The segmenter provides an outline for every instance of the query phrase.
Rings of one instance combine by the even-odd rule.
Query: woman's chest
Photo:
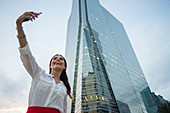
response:
[[[49,94],[51,92],[57,95],[62,95],[63,96],[67,94],[66,88],[63,82],[61,80],[60,83],[56,84],[55,80],[54,79],[49,77],[45,77],[41,76],[38,80],[36,80],[35,84],[34,82],[35,90],[36,90],[40,92],[41,93],[45,93]]]

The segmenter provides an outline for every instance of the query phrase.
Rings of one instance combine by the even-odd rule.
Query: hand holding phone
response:
[[[26,22],[30,20],[31,19],[27,18],[22,21],[25,22]],[[38,13],[39,15],[43,13],[41,12]]]

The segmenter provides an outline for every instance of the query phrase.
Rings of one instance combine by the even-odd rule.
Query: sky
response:
[[[27,0],[0,0],[0,9],[1,13],[0,24],[0,69],[0,113],[25,113],[27,109],[28,97],[31,82],[31,78],[24,68],[20,60],[18,48],[19,46],[18,42],[15,22],[18,17],[25,12],[28,11],[42,12],[38,19],[33,22],[27,22],[23,24],[24,30],[32,52],[38,63],[48,74],[48,68],[49,62],[52,56],[57,53],[65,55],[65,46],[67,30],[67,24],[69,16],[71,12],[72,0]],[[124,25],[127,34],[135,52],[145,76],[148,83],[152,92],[154,92],[158,95],[162,95],[165,99],[170,100],[170,41],[170,6],[170,0],[125,0],[99,0],[102,6],[104,7]]]

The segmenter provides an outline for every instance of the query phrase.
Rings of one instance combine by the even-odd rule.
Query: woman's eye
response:
[[[54,60],[58,60],[56,59],[65,60],[63,58],[59,58],[55,57],[55,58],[52,59]]]
[[[60,58],[60,60],[63,60],[63,58]]]

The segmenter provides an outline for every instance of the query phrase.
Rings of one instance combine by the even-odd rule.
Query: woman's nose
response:
[[[55,60],[59,61],[61,59],[58,58]]]

